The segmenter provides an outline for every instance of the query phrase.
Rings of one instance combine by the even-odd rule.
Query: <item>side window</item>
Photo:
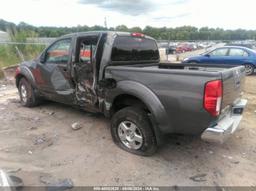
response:
[[[66,39],[58,41],[54,44],[47,50],[46,57],[46,62],[59,63],[67,63],[69,59],[69,51],[71,43],[71,39]]]
[[[247,52],[241,49],[233,48],[231,48],[229,54],[229,56],[239,56],[248,57],[249,56]]]
[[[211,52],[210,55],[213,56],[226,56],[228,51],[228,49],[227,48],[223,48],[221,49],[217,49]]]

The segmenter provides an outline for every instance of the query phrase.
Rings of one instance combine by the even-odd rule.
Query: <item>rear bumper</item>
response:
[[[221,143],[225,142],[226,139],[235,132],[239,125],[242,118],[242,114],[245,107],[247,103],[247,100],[243,99],[241,99],[237,104],[232,107],[232,109],[229,114],[227,114],[224,118],[219,121],[217,125],[208,128],[202,133],[201,137],[202,139],[211,142]]]

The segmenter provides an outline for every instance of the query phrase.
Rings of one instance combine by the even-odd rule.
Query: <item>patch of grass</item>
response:
[[[2,70],[1,69],[0,67],[0,79],[3,79],[4,78],[4,74]]]
[[[28,37],[37,38],[38,34],[33,31],[29,30],[9,30],[9,32],[10,40],[14,42],[19,42],[19,44],[15,45],[4,44],[0,44],[0,77],[1,79],[4,75],[2,69],[4,67],[13,66],[11,65],[16,65],[22,61],[18,52],[17,49],[21,52],[25,60],[30,60],[37,57],[41,51],[45,48],[45,45],[26,44],[27,40]]]
[[[0,45],[0,79],[4,77],[3,71],[1,69],[4,67],[6,67],[18,64],[19,63],[22,61],[17,52],[15,45]],[[45,47],[44,45],[17,45],[18,49],[22,52],[23,55],[25,60],[30,60],[36,58]]]
[[[17,64],[21,62],[21,58],[20,58],[14,45],[0,45],[0,68],[1,68]],[[38,56],[40,53],[45,47],[46,46],[40,45],[23,45],[19,47],[19,45],[17,45],[18,49],[22,52],[23,55],[25,60],[30,60]]]
[[[9,45],[1,45],[0,48],[0,68],[1,68],[12,65],[17,64],[19,61],[19,59],[15,52],[15,48]]]

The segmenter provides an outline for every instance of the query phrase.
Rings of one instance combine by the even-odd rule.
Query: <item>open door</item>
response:
[[[77,39],[76,54],[75,70],[76,82],[76,98],[79,105],[87,107],[84,109],[89,109],[94,107],[98,101],[96,92],[94,88],[94,70],[95,54],[97,46],[98,40],[98,36],[85,36],[87,37],[82,37]]]

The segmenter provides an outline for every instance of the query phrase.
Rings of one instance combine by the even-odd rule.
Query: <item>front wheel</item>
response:
[[[35,91],[31,84],[24,78],[22,78],[19,83],[19,89],[18,87],[20,97],[21,105],[27,107],[32,107],[38,105],[39,101],[40,101],[38,97],[36,97]]]
[[[245,64],[245,69],[246,75],[252,75],[254,71],[254,69],[253,65],[249,64]]]
[[[121,148],[125,150],[134,154],[146,156],[152,155],[156,152],[157,146],[156,139],[150,122],[146,112],[142,109],[134,107],[127,107],[122,109],[113,115],[111,122],[111,134],[114,142]]]

